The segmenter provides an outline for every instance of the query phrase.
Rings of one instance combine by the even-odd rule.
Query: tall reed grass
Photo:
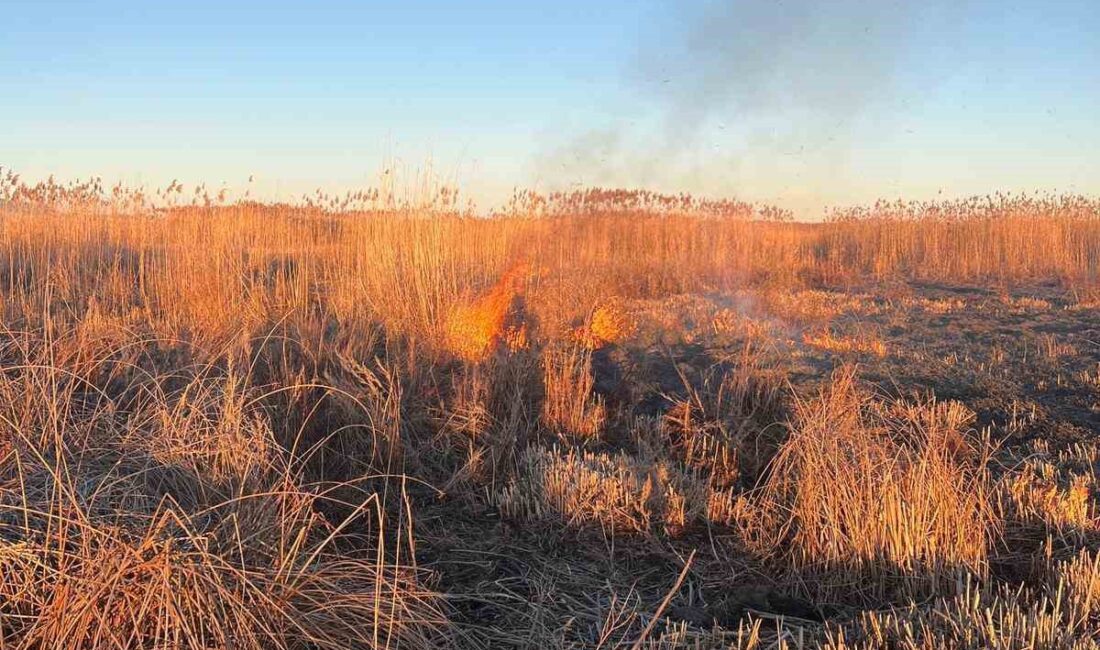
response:
[[[857,632],[880,645],[978,647],[999,630],[1069,648],[1066,630],[1085,630],[1095,616],[1095,561],[1085,555],[1057,569],[1065,585],[1022,603],[990,590],[955,593],[962,578],[985,579],[1000,516],[1082,534],[1093,525],[1086,481],[1051,493],[1038,469],[998,492],[984,465],[989,451],[958,404],[888,402],[864,395],[851,375],[839,375],[818,398],[796,400],[785,438],[773,433],[786,403],[786,388],[745,353],[730,372],[685,382],[686,394],[660,417],[627,419],[596,391],[594,362],[632,336],[638,324],[621,306],[631,299],[762,289],[812,290],[898,282],[1056,284],[1083,303],[1096,299],[1100,268],[1100,201],[1075,197],[998,196],[936,203],[886,204],[835,213],[821,223],[794,223],[773,207],[647,193],[598,190],[548,196],[522,193],[501,212],[481,217],[462,207],[454,191],[428,185],[410,199],[389,189],[273,206],[171,186],[152,195],[90,183],[28,185],[6,172],[0,185],[0,646],[20,648],[436,648],[461,639],[430,572],[418,567],[415,491],[428,503],[440,489],[494,504],[506,516],[530,525],[600,526],[611,534],[689,539],[712,526],[737,531],[763,561],[810,596],[861,604],[936,597],[931,608],[868,617]],[[739,647],[764,647],[756,623]],[[809,341],[833,347],[851,344],[823,335]],[[679,638],[671,625],[658,644]]]

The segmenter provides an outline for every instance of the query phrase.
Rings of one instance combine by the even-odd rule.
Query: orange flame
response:
[[[636,322],[618,301],[610,301],[602,304],[593,311],[590,321],[586,324],[581,326],[574,331],[574,336],[585,346],[593,349],[625,340],[633,334],[637,326]]]
[[[520,263],[508,269],[485,295],[469,302],[456,304],[449,315],[446,326],[446,343],[451,352],[468,361],[480,361],[502,347],[514,350],[526,347],[528,343],[527,321],[523,291],[525,281],[529,273],[528,265]]]

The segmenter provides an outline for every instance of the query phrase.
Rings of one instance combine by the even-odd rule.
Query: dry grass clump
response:
[[[1047,311],[1053,307],[1049,301],[1030,296],[1013,296],[1002,294],[1000,298],[1001,303],[1010,309],[1016,311]]]
[[[1034,452],[1005,474],[999,482],[999,505],[1005,519],[1017,526],[1040,528],[1046,534],[1054,534],[1060,537],[1080,537],[1096,530],[1099,521],[1097,503],[1093,495],[1096,485],[1097,450],[1094,446],[1075,445],[1054,455],[1041,440],[1032,445]]]
[[[761,352],[747,345],[726,362],[710,367],[695,385],[686,377],[681,377],[685,387],[685,398],[674,401],[662,418],[661,431],[672,455],[688,466],[704,470],[713,486],[727,488],[737,485],[743,470],[750,477],[757,477],[774,452],[779,432],[776,426],[782,418],[785,406],[783,377],[767,368]]]
[[[400,469],[405,455],[405,440],[410,418],[403,378],[394,366],[377,357],[366,363],[361,362],[350,356],[337,353],[335,365],[325,373],[326,383],[322,387],[334,408],[330,408],[327,416],[343,424],[330,433],[326,451],[344,457],[352,466],[350,470],[353,475],[369,471],[393,472]]]
[[[711,484],[726,487],[737,485],[742,474],[739,453],[739,439],[723,430],[717,422],[699,421],[691,412],[690,402],[684,401],[672,407],[661,424],[662,437],[669,440],[672,454],[688,466],[706,471]]]
[[[889,648],[908,650],[956,649],[961,650],[1029,650],[1035,648],[1048,648],[1056,650],[1090,650],[1100,647],[1100,604],[1100,563],[1095,552],[1081,551],[1065,561],[1047,563],[1045,583],[1035,587],[1019,587],[980,585],[968,579],[964,590],[956,595],[888,611],[863,612],[852,624],[827,630],[825,647],[834,650],[875,650]]]
[[[876,602],[952,588],[961,573],[986,574],[988,545],[997,525],[988,500],[991,489],[984,468],[984,451],[963,428],[971,421],[956,405],[931,403],[919,407],[884,409],[856,386],[852,371],[839,372],[816,399],[796,402],[790,437],[776,455],[765,490],[765,529],[779,535],[769,552],[802,579],[815,581],[822,595]]]
[[[686,624],[671,625],[661,634],[655,638],[645,640],[639,647],[649,650],[802,650],[809,647],[810,638],[799,629],[788,629],[780,622],[767,621],[760,618],[754,617],[740,623],[736,630],[716,629],[702,631],[690,627]]]
[[[1095,508],[1089,498],[1094,479],[1091,475],[1074,476],[1066,487],[1059,486],[1057,471],[1049,463],[1033,463],[1029,462],[1022,471],[1009,479],[1007,491],[1011,501],[1011,512],[1022,520],[1037,520],[1056,530],[1062,531],[1068,528],[1091,529],[1095,520]]]
[[[203,648],[216,647],[261,648],[379,648],[402,642],[429,648],[444,623],[431,594],[419,587],[414,573],[406,567],[384,565],[370,554],[360,557],[339,552],[333,532],[313,510],[314,495],[293,490],[242,496],[188,516],[169,500],[146,515],[96,515],[95,504],[80,504],[79,484],[68,484],[53,492],[43,484],[21,497],[6,490],[0,505],[5,536],[0,555],[3,576],[0,639],[15,648],[137,648],[156,647]],[[58,468],[36,468],[45,475],[21,475],[24,482],[61,477]],[[105,474],[96,490],[110,490],[120,478]]]
[[[143,418],[132,417],[123,436],[123,444],[134,451],[147,454],[160,465],[182,469],[218,485],[241,485],[268,471],[275,460],[278,444],[267,422],[258,409],[249,407],[245,381],[238,373],[231,371],[222,379],[200,377],[191,381],[169,400],[152,400],[147,413]]]
[[[1066,601],[1061,588],[1055,588],[1052,593],[1035,594],[1025,591],[981,589],[969,583],[963,592],[953,597],[935,600],[931,605],[921,607],[914,605],[902,610],[865,613],[851,632],[833,632],[824,647],[830,650],[1028,650],[1040,648],[1054,650],[1093,650],[1099,646],[1095,629],[1084,623],[1076,606]]]
[[[1038,347],[1042,356],[1050,360],[1055,361],[1061,358],[1077,354],[1077,350],[1074,344],[1069,342],[1061,341],[1054,334],[1045,334],[1039,337]]]
[[[151,426],[143,441],[164,435],[164,443],[134,446],[131,442],[103,437],[72,446],[66,433],[73,417],[54,410],[49,417],[57,442],[50,448],[37,447],[29,436],[20,436],[5,460],[0,491],[0,571],[0,637],[6,647],[70,649],[171,647],[188,648],[379,648],[399,644],[432,648],[440,639],[446,623],[433,594],[422,588],[416,571],[397,556],[387,561],[382,536],[385,519],[377,497],[368,496],[343,520],[330,521],[321,515],[326,496],[295,483],[291,468],[274,458],[252,464],[250,453],[234,468],[240,438],[221,429],[193,429],[191,435],[212,437],[198,445],[200,454],[181,448],[185,432],[162,429],[199,421],[190,415],[159,422],[150,417],[140,426]],[[112,420],[110,408],[74,419]],[[247,417],[240,422],[251,429],[263,425]],[[220,413],[241,407],[233,400]],[[105,432],[110,422],[100,422],[96,428]],[[150,406],[150,413],[171,412]]]
[[[545,426],[559,435],[572,438],[591,439],[598,437],[607,418],[606,407],[602,399],[593,392],[595,381],[592,371],[591,352],[583,347],[573,345],[548,348],[542,353],[544,398],[542,408],[542,421]]]
[[[724,308],[716,311],[710,321],[712,332],[719,336],[726,336],[750,340],[766,341],[775,336],[781,328],[776,322],[767,319],[751,317],[736,309]]]
[[[782,323],[774,319],[757,315],[754,308],[755,292],[747,290],[732,290],[718,295],[680,294],[647,299],[617,300],[630,321],[630,336],[625,339],[631,341],[635,349],[659,344],[670,345],[701,343],[712,343],[719,339],[723,342],[740,342],[748,338],[762,344],[774,341],[785,329]]]
[[[927,313],[940,315],[953,313],[958,311],[964,309],[966,305],[964,301],[960,299],[940,298],[929,298],[917,296],[908,296],[900,299],[900,305],[905,308],[911,308],[923,311]]]
[[[460,436],[476,441],[484,437],[493,425],[493,417],[491,401],[492,379],[490,372],[481,366],[472,366],[463,372],[452,376],[450,400],[439,408],[440,430],[448,434]]]
[[[574,333],[575,338],[585,346],[591,348],[599,348],[611,344],[619,343],[629,338],[637,328],[636,320],[626,310],[621,301],[608,301],[601,304],[594,309],[587,323],[576,329]]]
[[[770,314],[793,323],[803,324],[828,322],[843,314],[867,316],[880,312],[882,308],[870,295],[817,290],[782,291],[772,290],[760,294],[761,305]]]
[[[1057,564],[1050,581],[1064,588],[1065,596],[1075,627],[1089,627],[1095,635],[1100,635],[1100,568],[1100,553],[1082,550],[1069,560]]]
[[[493,437],[496,426],[492,410],[490,380],[483,366],[476,365],[451,378],[451,394],[434,407],[433,415],[439,433],[434,437],[432,448],[446,460],[447,474],[441,482],[441,489],[447,494],[460,488],[468,489],[491,480],[498,463],[492,462],[493,455],[511,453],[511,445],[499,444]]]
[[[432,438],[431,449],[441,457],[434,460],[446,470],[438,484],[446,493],[471,496],[470,488],[486,488],[490,491],[499,489],[514,473],[516,458],[523,446],[540,430],[541,412],[540,378],[544,371],[540,358],[532,352],[493,357],[482,363],[466,367],[451,377],[449,389],[434,409],[434,422],[439,432]]]
[[[0,376],[0,437],[4,442],[0,470],[0,646],[16,648],[57,648],[77,650],[144,648],[331,648],[434,647],[446,638],[446,621],[436,596],[421,585],[423,578],[402,546],[390,550],[390,535],[408,525],[407,518],[390,516],[376,493],[359,489],[357,502],[337,504],[332,495],[302,480],[300,462],[279,444],[248,376],[230,361],[195,364],[179,363],[157,343],[132,336],[99,357],[79,348],[83,331],[68,332],[48,320],[45,332],[5,332],[0,350],[7,364]]]
[[[699,479],[667,463],[656,461],[647,462],[624,453],[610,454],[532,446],[520,456],[516,479],[494,497],[504,515],[523,521],[532,522],[558,521],[567,526],[598,525],[609,535],[617,533],[647,533],[657,524],[674,531],[707,517],[710,506],[710,492]]]
[[[831,329],[821,329],[814,331],[808,332],[803,335],[803,341],[806,345],[819,349],[842,354],[848,353],[865,354],[880,357],[886,356],[888,352],[886,344],[877,336],[871,332],[864,330],[857,331],[853,336],[836,335]]]

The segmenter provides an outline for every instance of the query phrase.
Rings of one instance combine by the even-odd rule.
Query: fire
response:
[[[589,323],[578,328],[574,334],[586,347],[597,348],[622,341],[632,335],[636,328],[636,322],[618,301],[609,301],[598,306],[593,312]]]
[[[523,289],[529,270],[527,264],[517,264],[506,271],[489,291],[481,297],[456,305],[449,314],[446,326],[446,340],[449,350],[458,356],[469,361],[482,360],[498,349],[504,348],[513,350],[525,348],[528,343],[527,319]]]

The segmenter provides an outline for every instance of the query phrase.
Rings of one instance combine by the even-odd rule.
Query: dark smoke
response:
[[[851,125],[869,107],[894,101],[894,73],[906,55],[913,31],[936,16],[935,11],[916,3],[844,0],[832,1],[724,1],[682,11],[654,37],[639,44],[637,60],[630,67],[623,84],[637,99],[637,107],[609,124],[551,142],[535,166],[538,179],[551,185],[626,185],[721,194],[753,193],[758,183],[767,181],[768,191],[793,194],[796,201],[841,181]]]

